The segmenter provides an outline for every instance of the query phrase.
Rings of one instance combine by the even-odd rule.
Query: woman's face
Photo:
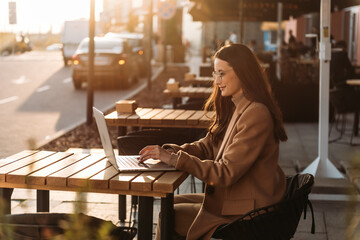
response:
[[[214,81],[215,85],[219,87],[219,91],[220,89],[222,97],[230,96],[234,97],[238,95],[242,92],[242,89],[240,85],[240,81],[233,69],[227,62],[218,58],[215,58],[214,63],[214,73],[213,71]]]

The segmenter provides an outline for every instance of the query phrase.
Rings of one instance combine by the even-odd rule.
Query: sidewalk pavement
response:
[[[314,208],[316,231],[314,235],[310,234],[311,228],[311,215],[308,208],[307,219],[301,218],[297,231],[293,239],[298,240],[312,239],[313,240],[327,240],[360,239],[360,198],[358,194],[358,184],[360,180],[360,147],[348,145],[350,136],[348,133],[340,140],[342,141],[329,144],[329,159],[337,168],[344,172],[344,179],[320,179],[315,176],[315,187],[310,195],[310,199]],[[281,167],[287,175],[293,175],[302,170],[318,157],[318,123],[286,123],[285,126],[289,140],[280,144],[280,156],[279,163]],[[87,208],[85,213],[94,216],[113,221],[114,223],[119,224],[118,217],[117,195],[105,194],[94,194],[88,193],[86,202]],[[12,199],[12,213],[28,213],[36,211],[36,191],[16,189],[13,194]],[[50,192],[50,212],[62,212],[69,213],[73,212],[76,199],[76,193],[72,193],[57,191]],[[155,230],[160,205],[160,201],[154,201],[154,210],[153,221]],[[180,193],[190,193],[190,186],[189,179],[180,186]],[[195,60],[190,63],[190,71],[196,73],[195,64]],[[197,180],[197,191],[201,191],[201,182]],[[128,197],[128,201],[127,208],[129,217],[130,209],[130,197]],[[360,136],[354,138],[354,143],[360,143]],[[358,165],[353,165],[354,159],[358,159]],[[353,238],[345,238],[346,234]],[[334,129],[332,134],[338,134]],[[353,184],[347,179],[352,179]],[[357,189],[351,193],[351,189]]]

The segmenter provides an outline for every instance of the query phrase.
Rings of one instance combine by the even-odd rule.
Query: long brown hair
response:
[[[250,101],[258,102],[264,104],[270,112],[274,123],[274,136],[276,141],[287,141],[287,136],[283,124],[282,115],[278,106],[272,96],[270,86],[267,77],[261,67],[257,58],[247,46],[240,44],[231,44],[221,48],[215,53],[214,58],[218,58],[227,62],[232,67],[240,82],[245,97]],[[234,111],[235,107],[230,97],[222,97],[219,88],[214,85],[212,94],[208,99],[205,105],[205,111],[215,110],[216,114],[213,122],[209,129],[209,131],[212,136],[214,142],[217,143],[222,139]]]

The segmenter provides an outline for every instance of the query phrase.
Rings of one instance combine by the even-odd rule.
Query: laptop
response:
[[[128,171],[126,172],[133,171],[176,171],[175,167],[168,165],[164,163],[159,160],[151,159],[146,160],[144,163],[140,163],[138,159],[140,155],[115,155],[106,123],[104,115],[101,111],[94,107],[93,108],[94,116],[96,121],[99,133],[105,154],[107,158],[110,162],[114,168],[121,172]]]

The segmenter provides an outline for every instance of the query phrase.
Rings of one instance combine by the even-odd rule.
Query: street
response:
[[[6,157],[22,150],[41,146],[54,138],[86,121],[86,109],[87,93],[86,89],[76,91],[73,86],[71,76],[71,67],[64,67],[62,57],[60,51],[49,52],[41,51],[33,51],[24,54],[4,57],[0,57],[0,158]],[[114,106],[115,101],[121,99],[125,99],[131,96],[138,90],[145,86],[145,80],[141,79],[137,85],[125,90],[96,90],[94,96],[94,106],[104,111]]]

